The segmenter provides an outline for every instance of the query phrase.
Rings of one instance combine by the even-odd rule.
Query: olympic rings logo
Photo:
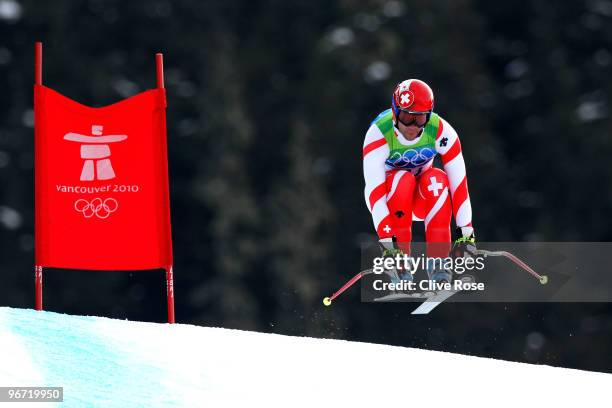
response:
[[[107,198],[103,200],[100,198],[94,198],[90,202],[84,199],[78,199],[74,204],[74,208],[77,212],[82,213],[85,218],[91,218],[95,216],[101,219],[105,219],[109,217],[111,213],[115,212],[118,208],[118,202],[113,198]]]
[[[421,166],[425,164],[431,160],[435,155],[435,151],[430,148],[423,148],[421,149],[410,149],[406,150],[403,154],[398,151],[392,153],[387,160],[388,164],[394,167],[408,167],[412,168]]]

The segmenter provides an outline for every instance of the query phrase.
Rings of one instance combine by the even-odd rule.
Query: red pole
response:
[[[155,57],[156,57],[156,64],[157,88],[164,88],[164,79],[163,58],[163,54],[161,53],[157,53]]]
[[[173,271],[173,266],[172,265],[165,267],[166,273],[166,279],[167,299],[168,319],[168,323],[172,324],[175,323],[174,300],[174,294]]]
[[[35,45],[35,84],[38,85],[42,85],[42,42],[36,42]]]
[[[35,310],[42,311],[43,301],[42,266],[35,265]],[[42,85],[42,42],[35,42],[35,85]]]
[[[43,270],[42,266],[35,266],[35,310],[42,311],[43,292],[42,277],[42,270]]]
[[[173,268],[174,266],[170,265],[165,267],[166,273],[167,304],[168,319],[168,323],[173,324],[175,323],[174,296]],[[156,53],[155,57],[156,61],[156,80],[157,88],[162,89],[164,88],[164,80],[163,57],[163,53]]]

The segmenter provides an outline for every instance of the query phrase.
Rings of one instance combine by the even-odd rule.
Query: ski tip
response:
[[[330,298],[329,297],[325,297],[323,300],[323,304],[326,306],[330,306],[332,302]]]

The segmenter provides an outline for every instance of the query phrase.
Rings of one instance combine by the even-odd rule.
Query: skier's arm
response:
[[[457,133],[450,124],[441,118],[439,130],[436,139],[436,149],[441,157],[444,169],[448,177],[451,193],[452,204],[456,225],[461,231],[462,237],[468,237],[473,235],[472,217],[472,211],[468,188],[465,163],[463,158],[460,141]]]
[[[372,215],[374,226],[380,239],[392,237],[394,234],[390,220],[390,215],[387,203],[385,177],[386,179],[385,162],[389,154],[389,148],[383,135],[376,125],[372,125],[366,134],[363,146],[363,168],[365,183],[365,189],[364,191],[366,204]]]

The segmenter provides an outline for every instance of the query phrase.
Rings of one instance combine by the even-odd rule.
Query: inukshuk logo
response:
[[[91,135],[86,135],[70,132],[65,134],[63,138],[68,141],[80,143],[80,157],[84,160],[80,178],[81,181],[107,180],[115,179],[116,175],[110,159],[111,153],[109,144],[113,143],[117,143],[127,139],[128,135],[103,135],[103,126],[99,125],[92,125]],[[117,210],[119,206],[118,202],[113,198],[95,198],[90,201],[80,198],[75,201],[74,205],[74,209],[86,218],[91,218],[95,216],[100,219],[107,219],[109,215]]]
[[[127,139],[127,135],[108,135],[102,136],[103,126],[97,125],[92,125],[92,135],[83,135],[70,132],[63,136],[65,140],[81,143],[81,150],[80,148],[81,157],[84,161],[80,178],[81,181],[103,180],[109,180],[115,178],[115,174],[110,159],[111,154],[109,144],[123,141]]]

